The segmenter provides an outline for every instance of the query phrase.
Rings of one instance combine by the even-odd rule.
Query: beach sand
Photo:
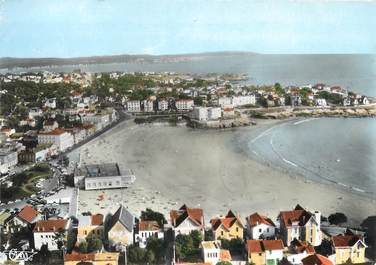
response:
[[[176,127],[158,124],[135,125],[132,120],[121,124],[80,148],[82,163],[118,162],[121,169],[128,168],[133,170],[137,178],[135,183],[127,189],[116,189],[101,191],[80,191],[79,200],[79,212],[91,211],[93,213],[113,213],[121,203],[138,216],[142,210],[148,207],[163,213],[168,217],[169,210],[178,208],[184,203],[191,207],[203,207],[207,222],[213,216],[224,214],[230,209],[240,214],[243,218],[257,211],[274,219],[281,210],[290,210],[298,203],[310,210],[319,210],[325,215],[336,212],[344,212],[354,224],[375,213],[376,209],[375,201],[331,186],[309,181],[297,176],[292,176],[255,161],[251,159],[241,151],[247,142],[280,121],[265,120],[259,121],[257,126],[227,130],[195,130],[182,126]],[[104,194],[104,201],[97,201],[99,194]]]

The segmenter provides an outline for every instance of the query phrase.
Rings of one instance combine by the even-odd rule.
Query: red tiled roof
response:
[[[39,132],[39,134],[46,135],[60,135],[66,132],[63,128],[57,128],[53,130],[48,132]]]
[[[332,239],[334,247],[351,247],[357,242],[363,238],[359,235],[336,235],[338,236],[333,236]]]
[[[103,215],[101,214],[94,214],[96,215],[92,215],[91,218],[91,223],[94,227],[95,226],[103,225]]]
[[[219,228],[221,224],[227,229],[230,229],[236,222],[237,220],[243,227],[243,225],[239,219],[240,218],[236,217],[234,213],[230,210],[227,214],[227,215],[221,218],[220,217],[211,219],[210,222],[214,230],[218,229],[218,226]]]
[[[292,242],[293,246],[294,244],[294,249],[297,254],[299,253],[303,253],[305,252],[309,254],[313,254],[315,253],[315,249],[311,245],[306,242],[300,241],[301,240],[297,240]]]
[[[301,226],[304,226],[309,220],[311,218],[311,214],[308,212],[304,210],[295,210],[291,211],[282,211],[280,214],[281,222],[283,222],[286,227],[287,227],[291,226],[293,222],[299,222],[297,223]]]
[[[139,226],[139,230],[142,231],[158,231],[160,228],[158,224],[158,222],[154,221],[140,221]]]
[[[65,230],[66,224],[67,224],[67,220],[61,219],[57,219],[59,220],[42,220],[37,222],[35,228],[34,226],[33,232],[57,232],[61,230]]]
[[[203,226],[203,210],[199,208],[189,208],[185,205],[184,205],[178,210],[171,210],[170,213],[171,220],[172,224],[176,227],[178,226],[188,217],[199,226]]]
[[[26,205],[18,214],[17,216],[21,219],[29,223],[31,223],[38,215],[38,211],[33,208],[32,206],[28,205]]]
[[[255,213],[247,217],[247,221],[250,226],[254,226],[258,224],[265,224],[271,226],[275,226],[275,225],[271,219],[265,216],[260,215],[257,213]]]
[[[263,252],[266,250],[283,250],[284,248],[284,246],[282,240],[247,240],[247,248],[249,253],[253,253],[255,252],[260,253],[258,252]]]
[[[321,255],[317,254],[313,254],[313,255],[308,256],[302,259],[302,261],[303,265],[333,265],[332,261],[331,261],[327,258]]]
[[[73,252],[75,253],[67,254],[64,257],[64,261],[93,261],[94,259],[94,253],[88,253],[88,254]]]

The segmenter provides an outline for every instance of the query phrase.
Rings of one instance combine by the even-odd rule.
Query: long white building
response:
[[[55,146],[59,151],[63,151],[70,147],[74,145],[74,139],[72,135],[64,130],[65,129],[57,128],[52,131],[46,132],[40,132],[38,135],[38,143],[41,144],[51,144]]]

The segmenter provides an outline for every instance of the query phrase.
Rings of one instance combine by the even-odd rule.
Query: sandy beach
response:
[[[142,210],[148,207],[168,215],[169,210],[180,206],[184,203],[192,207],[203,207],[206,220],[216,215],[224,214],[230,209],[240,213],[243,218],[256,211],[276,219],[279,211],[292,209],[297,203],[311,210],[319,210],[325,215],[335,212],[344,212],[355,223],[376,212],[376,205],[375,201],[331,186],[313,182],[297,176],[292,176],[250,159],[241,149],[247,142],[280,121],[270,120],[262,120],[255,126],[230,130],[196,130],[181,126],[176,127],[159,124],[136,125],[131,121],[124,122],[113,129],[81,147],[80,151],[82,163],[118,162],[121,168],[131,168],[137,177],[136,183],[127,189],[117,189],[101,191],[80,191],[79,200],[79,212],[91,211],[93,213],[99,212],[104,214],[115,211],[121,202],[138,216]],[[104,200],[99,201],[98,196],[103,194]]]

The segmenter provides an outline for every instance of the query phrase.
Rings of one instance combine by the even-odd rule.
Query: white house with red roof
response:
[[[272,220],[269,218],[265,216],[261,215],[256,212],[247,217],[246,216],[247,228],[247,232],[251,239],[262,239],[273,238],[275,237],[275,233],[276,227]]]
[[[302,264],[302,259],[303,259],[309,255],[315,254],[315,250],[313,246],[306,242],[301,241],[297,240],[294,240],[290,245],[288,253],[285,254],[287,259],[291,264],[296,265]]]
[[[38,143],[41,144],[46,144],[44,143],[53,144],[59,151],[63,151],[70,147],[74,145],[74,139],[72,135],[61,128],[57,128],[53,130],[46,132],[39,132],[38,137]]]
[[[39,213],[36,209],[29,205],[27,205],[23,208],[22,208],[20,212],[15,215],[10,223],[8,224],[10,232],[17,232],[22,227],[26,227],[34,223],[39,220],[40,216],[39,217]]]
[[[189,208],[185,204],[177,210],[170,210],[170,221],[172,225],[176,235],[182,234],[187,235],[193,231],[198,229],[203,235],[205,226],[204,223],[204,219],[203,210],[199,208]]]
[[[283,255],[284,246],[282,240],[247,240],[246,244],[248,256],[248,261],[253,263],[256,265],[276,265],[282,260],[284,253]]]
[[[59,240],[61,240],[64,238],[59,238],[59,233],[65,238],[66,233],[69,228],[70,222],[69,220],[59,219],[55,220],[49,219],[51,220],[41,220],[37,222],[33,230],[34,244],[35,249],[40,250],[43,245],[47,245],[48,250],[58,250]]]

